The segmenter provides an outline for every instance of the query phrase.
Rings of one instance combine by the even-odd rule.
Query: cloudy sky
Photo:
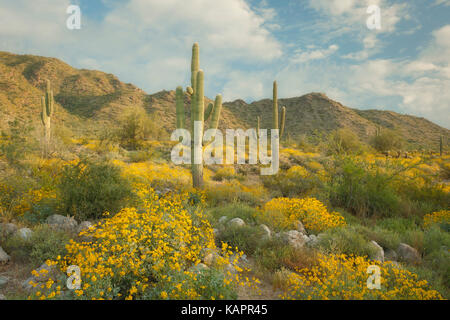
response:
[[[240,98],[250,101],[271,97],[271,84],[274,79],[279,80],[279,97],[299,96],[312,91],[324,93],[348,106],[363,109],[375,108],[422,116],[450,129],[450,0],[415,0],[403,1],[381,0],[43,0],[0,0],[0,50],[56,57],[78,68],[96,69],[115,74],[123,81],[132,83],[151,93],[165,89],[173,89],[178,85],[188,85],[190,77],[190,51],[193,42],[199,41],[201,49],[201,66],[205,71],[207,95],[211,97],[221,92],[227,101]],[[68,30],[66,9],[71,4],[79,5],[82,13],[80,30]],[[381,30],[370,30],[366,24],[369,5],[378,5],[381,11]]]

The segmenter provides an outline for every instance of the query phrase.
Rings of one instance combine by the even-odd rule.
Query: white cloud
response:
[[[337,45],[333,44],[328,47],[329,48],[309,51],[307,52],[300,52],[296,54],[292,57],[291,62],[296,63],[303,63],[307,62],[311,60],[315,60],[324,59],[336,52],[339,48]]]

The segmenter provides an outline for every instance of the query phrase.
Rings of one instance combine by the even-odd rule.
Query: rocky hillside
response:
[[[157,116],[164,128],[170,131],[174,129],[175,121],[175,91],[163,91],[150,95],[133,85],[121,82],[116,76],[98,71],[76,69],[57,59],[28,55],[18,55],[0,51],[0,127],[4,127],[9,121],[17,117],[25,120],[38,121],[40,112],[40,98],[43,94],[46,78],[51,80],[56,101],[55,124],[63,124],[78,133],[93,133],[104,124],[114,125],[120,115],[128,108],[135,106],[142,107],[149,113]],[[330,99],[323,93],[311,93],[304,96],[279,100],[279,105],[287,107],[286,132],[292,137],[307,134],[318,134],[340,128],[348,128],[365,140],[375,133],[376,126],[398,130],[408,142],[420,146],[437,148],[440,134],[450,138],[450,130],[441,127],[423,118],[399,114],[391,111],[365,110],[352,109]],[[265,99],[248,104],[242,100],[225,103],[220,128],[243,128],[256,127],[256,117],[261,114],[263,127],[269,127],[271,119],[271,100]]]

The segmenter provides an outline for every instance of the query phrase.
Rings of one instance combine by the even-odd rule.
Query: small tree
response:
[[[394,130],[385,129],[377,134],[379,135],[374,136],[371,141],[372,146],[379,152],[384,152],[388,151],[399,150],[403,148],[404,142],[402,138]]]
[[[158,138],[162,129],[146,114],[145,110],[134,108],[125,114],[123,118],[120,120],[119,129],[117,132],[117,136],[119,140],[121,146],[127,149],[132,150],[136,150],[142,147],[143,142],[153,136],[154,137]]]
[[[330,133],[328,137],[327,146],[327,152],[330,154],[346,154],[357,153],[362,150],[362,145],[357,135],[348,129],[339,129]]]

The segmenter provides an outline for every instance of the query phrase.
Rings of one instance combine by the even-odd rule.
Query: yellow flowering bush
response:
[[[438,291],[430,289],[429,285],[426,280],[419,280],[417,275],[407,270],[398,268],[389,262],[382,263],[359,256],[335,255],[327,255],[319,254],[317,260],[316,264],[311,267],[296,270],[296,273],[291,273],[286,281],[287,291],[280,296],[284,299],[319,299],[323,300],[336,299],[352,300],[369,299],[381,299],[385,300],[404,299],[417,299],[421,300],[444,299]],[[380,271],[380,289],[369,289],[367,284],[369,276],[374,273],[368,274],[368,268],[372,265],[378,266]]]
[[[237,265],[242,252],[232,251],[226,244],[217,250],[214,242],[213,231],[200,208],[188,210],[183,204],[186,194],[170,195],[160,198],[151,189],[145,194],[141,194],[146,204],[142,211],[132,207],[123,209],[113,217],[105,219],[92,228],[80,233],[80,237],[88,239],[83,242],[71,241],[66,247],[68,254],[47,263],[55,265],[65,274],[69,266],[74,265],[81,269],[81,288],[69,292],[76,299],[228,299],[236,297],[234,291],[237,285],[247,285],[255,288],[255,281],[245,280],[241,275],[244,270]],[[38,292],[29,298],[57,298],[61,296],[61,289],[65,284],[64,279],[49,279],[49,285],[42,284]],[[210,250],[219,252],[213,267],[201,271],[200,264],[205,253]]]
[[[425,228],[427,228],[436,223],[441,224],[450,224],[450,211],[448,210],[442,210],[440,211],[425,215],[423,220],[423,224]]]
[[[270,218],[271,215],[277,216],[278,227],[285,229],[294,226],[295,221],[300,220],[308,230],[315,232],[321,232],[328,229],[340,226],[345,225],[345,220],[338,212],[329,212],[326,207],[317,199],[308,197],[303,199],[293,198],[275,198],[265,204],[264,209]],[[284,218],[279,213],[284,214]]]

